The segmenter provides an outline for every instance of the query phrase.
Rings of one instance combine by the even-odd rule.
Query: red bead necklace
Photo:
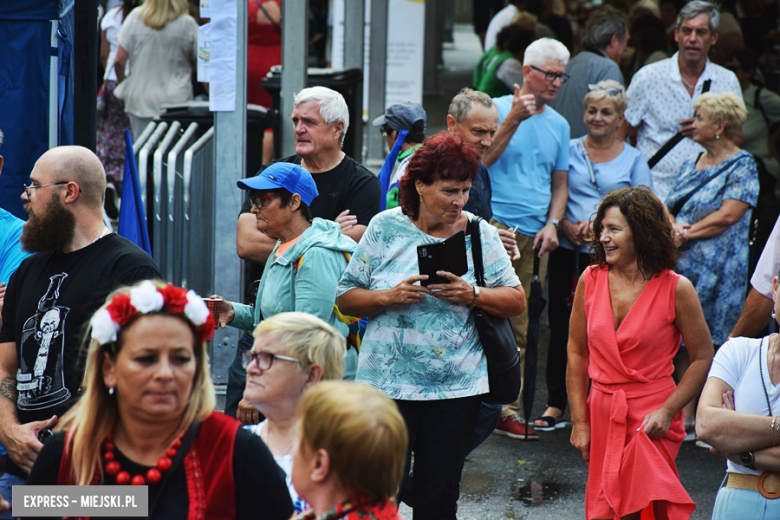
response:
[[[167,471],[172,466],[172,460],[176,455],[178,449],[181,445],[181,439],[177,439],[166,452],[157,462],[156,467],[151,468],[146,472],[146,476],[140,474],[131,477],[127,471],[123,471],[120,464],[116,459],[114,453],[114,436],[113,431],[107,435],[103,445],[103,458],[105,462],[105,472],[109,475],[115,477],[117,485],[147,485],[147,483],[153,485],[159,483],[162,478],[162,473]]]

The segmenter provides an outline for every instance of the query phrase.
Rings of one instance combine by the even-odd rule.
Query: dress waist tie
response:
[[[649,382],[644,382],[609,384],[600,383],[596,381],[592,381],[592,389],[612,396],[611,404],[604,465],[603,484],[603,490],[607,501],[613,510],[618,513],[621,511],[621,487],[620,472],[623,461],[624,448],[626,447],[628,406],[627,400],[662,393],[676,387],[671,375],[666,377]]]

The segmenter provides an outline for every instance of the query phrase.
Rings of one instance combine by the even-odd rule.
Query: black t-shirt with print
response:
[[[310,206],[312,216],[328,220],[335,220],[341,212],[348,209],[351,215],[357,216],[357,224],[367,226],[369,222],[380,210],[381,185],[378,178],[363,166],[346,155],[336,167],[329,171],[312,175],[317,187],[318,195],[312,202]],[[267,163],[258,171],[259,175],[265,168],[277,162],[293,163],[300,165],[302,158],[298,154]],[[262,273],[263,266],[251,262],[249,272],[249,279],[254,280],[259,279]],[[249,213],[252,206],[248,192],[240,214]]]
[[[38,253],[24,260],[9,281],[2,312],[3,321],[0,343],[15,343],[17,366],[16,381],[18,418],[21,424],[61,415],[76,401],[83,375],[86,347],[83,341],[91,317],[114,289],[146,279],[162,279],[161,275],[152,258],[130,241],[115,234],[110,234],[84,248],[65,254],[60,249]]]

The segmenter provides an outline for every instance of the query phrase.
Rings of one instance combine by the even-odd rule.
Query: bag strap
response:
[[[665,143],[651,158],[648,162],[648,165],[651,169],[659,162],[680,142],[685,138],[679,131],[674,136]],[[711,84],[711,80],[708,79],[704,81],[702,88],[701,94],[707,93],[709,91]]]
[[[160,485],[156,500],[149,505],[148,513],[150,518],[154,517],[154,511],[161,497],[165,497],[166,493],[164,493],[165,487],[171,480],[170,475],[174,474],[174,469],[181,465],[199,431],[201,425],[201,421],[194,421],[184,438],[182,439],[182,443],[177,452],[168,471],[166,471]]]
[[[469,219],[467,226],[468,231],[471,236],[472,256],[475,276],[477,284],[482,287],[486,287],[484,277],[484,271],[481,242],[480,231],[479,229],[481,218],[476,215],[473,219]]]
[[[672,215],[676,217],[682,208],[693,195],[703,187],[718,176],[730,166],[730,164],[725,164],[722,168],[718,169],[715,173],[708,177],[702,182],[687,194],[683,197],[677,201],[670,211]]]
[[[596,180],[595,175],[591,161],[584,142],[584,136],[581,136],[579,140],[583,157],[587,166],[590,178],[592,183],[598,192],[600,192],[598,184]]]
[[[275,29],[280,33],[281,33],[281,26],[275,21],[273,19],[266,9],[263,6],[260,1],[256,0],[254,0],[254,1],[270,22]]]

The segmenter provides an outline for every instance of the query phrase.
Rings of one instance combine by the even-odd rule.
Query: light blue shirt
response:
[[[422,401],[460,398],[488,393],[487,365],[470,307],[429,296],[420,302],[392,306],[370,317],[358,360],[357,380],[380,390],[393,399]],[[373,291],[393,288],[406,278],[419,274],[416,246],[441,242],[445,239],[424,234],[398,207],[377,214],[369,223],[338,285],[338,297],[356,287]],[[517,287],[520,283],[495,228],[483,220],[479,225],[486,287]],[[468,284],[475,284],[470,235],[466,240],[467,273],[461,277]]]
[[[16,217],[10,213],[0,208],[0,283],[8,283],[10,277],[15,271],[23,260],[31,255],[22,250],[20,242],[24,221]]]
[[[518,232],[528,236],[535,236],[547,222],[551,196],[552,172],[558,170],[567,171],[569,167],[569,151],[570,129],[567,121],[550,106],[546,106],[544,111],[527,119],[520,124],[501,157],[489,170],[492,189],[492,207],[494,219],[512,228],[518,225]],[[512,95],[492,99],[498,108],[500,123],[504,120],[511,109]]]
[[[652,175],[644,157],[636,148],[624,143],[624,150],[611,161],[597,164],[591,163],[596,183],[592,182],[583,153],[579,138],[569,140],[568,200],[566,211],[566,219],[573,223],[592,220],[602,200],[613,191],[631,186],[646,186],[652,189]],[[562,233],[558,233],[560,246],[572,250],[576,247]],[[588,243],[580,247],[580,251],[588,253]]]

